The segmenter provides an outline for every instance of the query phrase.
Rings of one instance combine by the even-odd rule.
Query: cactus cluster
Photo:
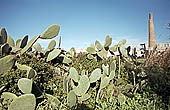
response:
[[[76,99],[81,102],[86,100],[91,97],[90,96],[88,93],[89,87],[90,89],[90,84],[95,83],[99,80],[101,80],[101,81],[97,97],[96,99],[98,100],[100,91],[108,85],[111,80],[115,77],[116,65],[116,61],[114,61],[108,66],[102,65],[103,73],[102,70],[99,68],[95,68],[97,69],[93,70],[91,74],[89,75],[88,71],[82,70],[80,76],[77,71],[74,67],[71,67],[69,71],[69,75],[68,77],[72,80],[70,81],[73,89],[68,93],[68,103],[70,106],[71,107],[75,105],[76,103]],[[77,82],[77,86],[76,84]],[[68,84],[68,81],[67,82]]]

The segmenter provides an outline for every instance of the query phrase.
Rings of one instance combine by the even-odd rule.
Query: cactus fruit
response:
[[[101,75],[101,70],[102,69],[98,68],[94,70],[91,74],[89,78],[91,84],[92,83],[93,83],[100,79]]]
[[[67,97],[67,102],[70,107],[70,108],[74,106],[76,103],[76,95],[72,89],[68,94]]]
[[[5,73],[12,68],[15,62],[15,60],[16,56],[12,55],[8,55],[0,59],[0,66],[1,64],[0,69],[0,75]]]
[[[20,44],[20,48],[24,48],[27,44],[28,39],[28,35],[24,36],[25,37],[21,40]]]
[[[7,33],[5,29],[6,28],[1,28],[0,33],[0,44],[3,44],[7,42]]]
[[[96,47],[99,51],[103,49],[103,47],[99,41],[97,40],[96,39],[95,45]]]
[[[111,37],[107,35],[105,39],[105,42],[104,47],[109,47],[112,43],[112,38]]]
[[[77,70],[73,67],[71,67],[69,71],[69,77],[75,81],[76,82],[78,82],[79,78],[79,76]]]
[[[56,58],[58,55],[59,57],[59,55],[61,52],[61,50],[60,50],[56,48],[57,49],[55,49],[49,53],[47,58],[47,62],[52,60]]]
[[[7,42],[11,47],[15,47],[15,43],[11,36],[9,34],[7,37]]]
[[[54,49],[56,45],[56,41],[55,40],[51,40],[49,44],[48,45],[48,50],[50,50]]]
[[[18,80],[18,86],[20,90],[24,93],[31,93],[32,89],[32,80],[26,78],[22,78]]]
[[[40,36],[38,35],[34,37],[28,42],[28,44],[21,50],[21,54],[22,54],[29,50],[32,46],[38,39]]]
[[[36,99],[34,95],[32,94],[26,94],[22,95],[17,98],[13,101],[12,102],[9,107],[8,110],[34,110],[36,105]]]
[[[51,39],[57,36],[60,30],[60,26],[55,24],[54,24],[50,26],[43,32],[43,34],[39,37],[42,39]]]

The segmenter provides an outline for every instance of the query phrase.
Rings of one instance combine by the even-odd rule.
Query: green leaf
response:
[[[50,50],[54,49],[56,45],[56,41],[55,40],[51,40],[49,44],[48,45],[48,49]]]
[[[9,34],[7,38],[7,42],[11,47],[15,47],[15,43],[11,36]]]
[[[106,87],[109,83],[110,81],[109,77],[105,76],[107,77],[102,78],[101,80],[100,89],[102,89]]]
[[[31,93],[32,89],[32,80],[26,78],[22,78],[18,80],[18,86],[20,90],[24,93]]]
[[[96,47],[99,51],[103,49],[103,47],[99,41],[97,40],[96,39],[95,45]]]
[[[32,94],[26,94],[22,95],[17,98],[13,101],[12,102],[9,107],[8,110],[34,110],[36,105],[36,99],[34,95]]]
[[[59,56],[59,55],[61,52],[61,50],[60,50],[56,48],[57,49],[55,49],[49,53],[47,58],[47,62],[52,60],[58,56]]]
[[[107,35],[105,39],[105,42],[104,47],[109,47],[112,43],[112,38],[111,37]]]
[[[39,37],[42,39],[51,39],[57,36],[60,30],[60,26],[55,24],[54,24],[50,26],[43,32],[43,34]]]
[[[28,43],[21,51],[21,55],[27,51],[27,50],[31,48],[33,44],[37,41],[40,36],[39,35],[34,37],[28,42]]]
[[[95,82],[100,79],[101,75],[101,70],[102,69],[98,68],[94,70],[91,74],[89,78],[90,82],[91,83]]]
[[[78,82],[79,76],[77,70],[73,67],[71,67],[69,71],[69,75],[71,79],[72,79],[76,82]]]
[[[1,64],[0,69],[0,75],[5,73],[10,70],[13,66],[15,62],[15,58],[17,58],[13,55],[8,55],[0,59],[0,66]]]
[[[70,107],[70,108],[74,106],[76,103],[76,96],[73,90],[69,92],[67,96],[67,102]]]
[[[89,54],[96,54],[96,52],[95,48],[91,47],[89,47],[86,49]]]

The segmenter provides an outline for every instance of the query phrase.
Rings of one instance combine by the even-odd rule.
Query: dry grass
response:
[[[160,52],[159,53],[156,49],[156,47],[148,56],[145,62],[145,67],[159,66],[160,67],[165,68],[169,68],[170,66],[170,48],[165,50],[166,51]]]

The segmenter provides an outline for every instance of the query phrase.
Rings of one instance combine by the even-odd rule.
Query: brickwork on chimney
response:
[[[155,46],[156,43],[155,40],[154,24],[153,23],[152,13],[149,13],[149,45],[148,45],[150,50],[151,49]]]

